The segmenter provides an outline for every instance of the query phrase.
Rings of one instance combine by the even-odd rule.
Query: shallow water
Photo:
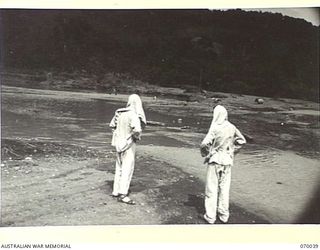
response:
[[[90,143],[109,143],[111,139],[111,131],[108,126],[114,114],[115,110],[125,105],[125,103],[118,102],[112,103],[102,100],[93,100],[86,102],[78,101],[55,100],[54,104],[51,100],[44,101],[40,101],[36,99],[32,101],[21,98],[21,103],[15,103],[10,99],[3,101],[2,106],[2,137],[8,137],[35,138],[42,137],[51,138],[57,141],[65,141],[74,142],[82,139],[94,137],[94,134],[103,135],[95,138]],[[179,125],[176,117],[145,109],[147,115],[147,119],[153,121],[160,121],[166,124],[166,126],[176,126],[180,127],[197,125],[197,121],[192,118],[184,118]],[[179,141],[163,136],[159,138],[153,133],[159,128],[151,126],[147,126],[143,136],[144,137],[143,144],[172,145],[180,145]],[[163,126],[161,130],[167,130]],[[20,112],[16,112],[17,108]]]

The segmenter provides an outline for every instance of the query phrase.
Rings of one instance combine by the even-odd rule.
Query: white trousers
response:
[[[229,195],[231,179],[231,165],[221,165],[213,163],[214,164],[208,164],[207,169],[206,185],[205,194],[205,209],[206,213],[204,217],[208,222],[213,224],[216,220],[217,213],[220,220],[225,223],[229,220]]]
[[[127,195],[131,181],[134,170],[135,159],[136,145],[134,142],[131,147],[125,151],[121,153],[117,153],[116,166],[114,179],[113,190],[112,194],[115,195],[124,194],[122,195]]]

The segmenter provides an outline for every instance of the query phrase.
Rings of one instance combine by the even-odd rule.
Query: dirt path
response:
[[[129,206],[119,203],[110,197],[112,187],[114,171],[114,155],[110,152],[104,155],[86,148],[66,145],[59,143],[48,143],[29,141],[4,140],[3,144],[19,153],[24,159],[16,159],[6,160],[2,168],[2,226],[32,226],[55,225],[109,225],[172,224],[204,224],[203,220],[199,217],[203,212],[203,183],[197,178],[176,167],[146,156],[143,152],[138,154],[136,167],[131,188],[131,197],[137,201],[137,206]],[[267,222],[232,205],[231,209],[233,216],[230,223],[265,223]],[[40,150],[31,157],[28,150]],[[18,149],[19,142],[23,148]]]
[[[2,166],[2,225],[18,226],[36,225],[157,224],[193,224],[204,223],[199,217],[203,212],[204,167],[198,152],[197,146],[203,137],[210,121],[206,101],[185,106],[184,102],[175,100],[144,98],[148,119],[165,122],[166,127],[148,127],[138,148],[137,165],[131,187],[132,197],[138,202],[138,206],[128,206],[117,202],[110,197],[114,167],[114,154],[109,143],[111,135],[107,127],[115,108],[124,105],[127,95],[109,95],[93,93],[80,93],[63,91],[37,90],[2,86]],[[318,155],[318,149],[309,150],[307,137],[303,138],[301,148],[306,148],[305,152],[299,150],[300,137],[292,132],[300,131],[317,139],[318,129],[311,128],[306,131],[306,125],[300,124],[292,128],[288,125],[285,132],[274,127],[280,120],[288,102],[279,101],[279,111],[268,125],[267,133],[253,130],[248,116],[260,114],[253,122],[266,119],[269,111],[257,112],[248,108],[235,111],[233,119],[238,121],[244,129],[255,137],[255,143],[247,146],[238,157],[233,173],[231,210],[232,216],[229,223],[297,223],[314,198],[320,176],[318,160],[313,156]],[[305,106],[314,111],[313,103],[297,102],[296,107]],[[226,105],[232,108],[237,98],[227,98]],[[293,147],[287,148],[291,139],[299,140]],[[269,142],[272,147],[259,145],[260,141]],[[280,143],[278,135],[283,135],[287,134],[286,139]],[[186,126],[186,129],[166,128],[171,126]],[[183,123],[177,125],[177,117],[183,117]],[[199,114],[200,118],[196,120],[189,114]],[[178,106],[181,113],[175,114]],[[276,133],[267,141],[266,137]],[[298,121],[302,112],[299,108]],[[308,127],[314,121],[309,119]]]
[[[272,223],[295,223],[310,201],[316,195],[317,187],[319,180],[319,163],[317,160],[307,159],[290,152],[278,151],[269,151],[268,156],[265,155],[265,150],[261,150],[253,152],[247,149],[241,154],[237,156],[235,165],[232,170],[233,172],[231,194],[231,199],[233,203],[254,213]],[[147,155],[154,155],[155,158],[161,160],[178,167],[205,182],[205,165],[201,164],[202,160],[197,149],[187,148],[179,148],[160,146],[140,146],[140,150]],[[300,166],[307,166],[309,171],[307,171]],[[307,183],[309,185],[302,185]]]

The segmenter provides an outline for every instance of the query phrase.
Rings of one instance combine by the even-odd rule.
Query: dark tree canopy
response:
[[[300,98],[319,101],[319,28],[301,19],[296,19],[276,14],[257,12],[247,12],[240,10],[219,11],[199,10],[2,10],[0,14],[2,39],[2,64],[4,68],[29,69],[45,69],[66,71],[85,70],[90,73],[117,72],[129,73],[138,79],[165,86],[199,85],[206,90],[233,92],[239,93]]]

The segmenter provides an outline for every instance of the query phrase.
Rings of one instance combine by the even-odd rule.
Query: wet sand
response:
[[[188,102],[164,98],[143,97],[148,119],[153,121],[164,122],[166,126],[148,126],[138,147],[137,165],[132,183],[131,194],[140,206],[128,207],[109,198],[113,179],[114,152],[110,145],[111,135],[108,125],[115,109],[126,104],[127,95],[116,95],[21,88],[2,86],[2,198],[2,225],[52,225],[141,224],[202,224],[203,198],[205,167],[200,156],[198,146],[210,125],[212,101],[209,97],[199,102]],[[316,104],[304,101],[284,99],[276,100],[269,98],[262,107],[254,103],[255,97],[227,94],[222,102],[230,111],[230,120],[252,139],[237,156],[232,175],[230,223],[317,223],[318,216],[311,220],[305,212],[315,213],[313,206],[320,178],[319,157],[319,112]],[[178,124],[178,118],[183,120]]]

